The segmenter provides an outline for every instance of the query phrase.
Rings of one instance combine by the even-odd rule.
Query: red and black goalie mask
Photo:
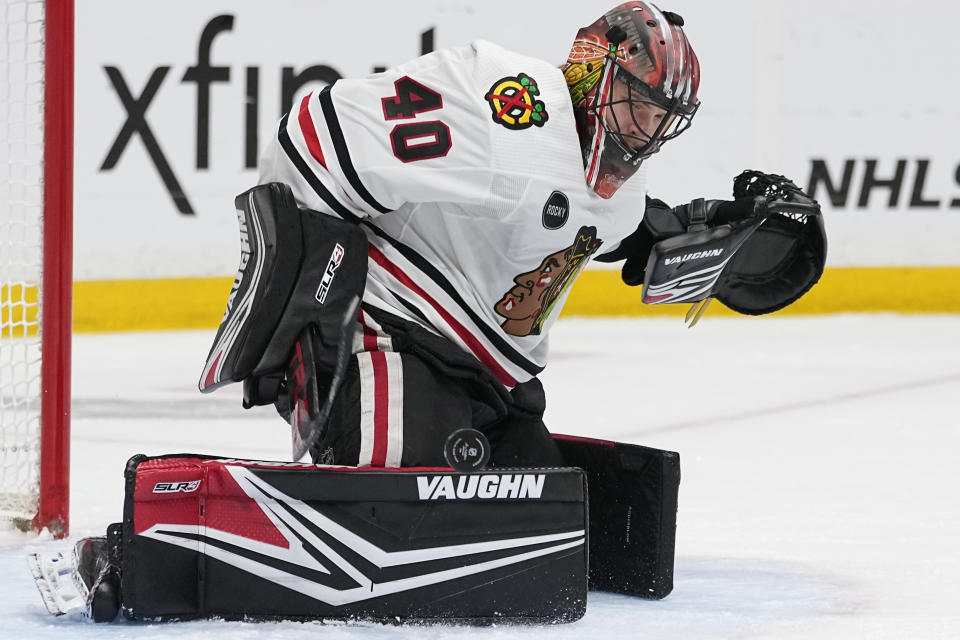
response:
[[[688,128],[698,108],[699,62],[682,28],[683,20],[678,15],[660,10],[652,4],[635,1],[618,5],[592,24],[579,30],[563,71],[577,115],[587,183],[600,197],[609,198],[637,170],[643,160],[656,153],[664,142],[677,136]]]

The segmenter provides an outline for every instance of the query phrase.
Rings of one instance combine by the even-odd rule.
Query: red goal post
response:
[[[0,514],[22,528],[47,529],[58,538],[69,533],[70,371],[71,366],[73,150],[74,0],[0,0],[4,12],[0,19],[4,40],[0,60],[5,87],[1,97],[7,136],[0,143],[0,194],[0,310],[3,316],[0,331]]]

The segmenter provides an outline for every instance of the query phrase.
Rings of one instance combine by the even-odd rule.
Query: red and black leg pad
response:
[[[554,440],[559,447],[567,465],[583,468],[588,478],[590,560],[589,583],[591,589],[621,593],[656,599],[666,597],[673,589],[676,518],[680,470],[679,455],[673,452],[628,444],[554,434]]]
[[[587,591],[586,481],[580,469],[508,469],[463,473],[446,468],[387,469],[327,467],[309,464],[244,461],[183,454],[156,458],[136,456],[127,463],[120,578],[121,613],[127,618],[141,620],[178,620],[215,617],[230,619],[354,619],[416,621],[438,620],[477,623],[502,622],[564,622],[579,619],[585,611]]]

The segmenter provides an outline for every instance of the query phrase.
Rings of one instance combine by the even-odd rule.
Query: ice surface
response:
[[[62,543],[10,533],[0,535],[0,619],[4,638],[78,638],[282,638],[383,639],[420,637],[470,639],[705,638],[924,638],[960,638],[960,508],[955,494],[960,486],[960,316],[842,316],[807,318],[719,319],[708,316],[693,330],[676,320],[562,320],[553,331],[553,358],[543,377],[548,399],[547,423],[553,431],[623,440],[681,452],[682,470],[674,594],[653,603],[609,594],[591,594],[586,618],[572,625],[528,627],[396,627],[364,624],[236,623],[217,622],[93,625],[76,616],[50,617],[33,585],[24,558],[26,552],[62,548]],[[286,427],[270,410],[242,411],[238,385],[203,396],[195,389],[213,331],[76,337],[74,360],[72,536],[99,535],[122,515],[122,469],[129,455],[190,452],[285,460],[289,447]]]

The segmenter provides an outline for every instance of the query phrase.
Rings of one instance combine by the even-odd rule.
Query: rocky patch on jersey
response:
[[[491,109],[493,121],[512,130],[522,130],[534,126],[541,127],[549,120],[545,105],[542,101],[535,98],[539,93],[536,81],[523,72],[516,76],[507,76],[496,81],[484,97]]]
[[[506,333],[517,336],[538,335],[542,332],[543,326],[559,300],[568,289],[602,243],[597,237],[596,226],[582,226],[578,231],[571,245],[542,259],[538,267],[528,272],[522,273],[514,278],[514,285],[494,307],[494,311],[506,319],[500,326]]]
[[[555,230],[560,228],[566,224],[569,216],[569,201],[566,195],[559,191],[553,191],[544,206],[542,213],[542,223],[545,229]]]

